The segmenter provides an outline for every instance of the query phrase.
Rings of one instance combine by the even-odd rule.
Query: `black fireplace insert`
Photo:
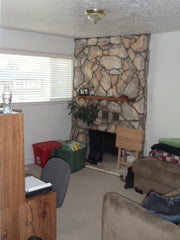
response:
[[[107,154],[116,155],[118,154],[118,148],[115,147],[116,135],[117,134],[113,133],[105,132],[97,130],[91,130],[90,128],[89,133],[89,151],[88,162],[92,164],[96,164],[103,161],[103,154]]]

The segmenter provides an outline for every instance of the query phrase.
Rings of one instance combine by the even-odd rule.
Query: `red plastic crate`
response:
[[[33,147],[35,163],[38,165],[42,167],[44,167],[46,163],[51,157],[51,150],[58,147],[62,146],[62,144],[60,142],[56,141],[48,141],[46,142],[36,143],[32,145]]]

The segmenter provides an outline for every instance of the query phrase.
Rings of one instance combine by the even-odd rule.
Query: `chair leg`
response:
[[[120,166],[121,156],[121,148],[118,148],[118,155],[117,168],[121,167]]]

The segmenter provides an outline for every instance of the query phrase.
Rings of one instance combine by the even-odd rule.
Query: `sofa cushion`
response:
[[[176,188],[180,188],[180,164],[176,165],[168,162],[161,161],[155,158],[151,157],[144,157],[146,158],[139,159],[134,161],[132,166],[135,177],[134,178],[134,187],[143,191],[148,192],[153,190],[160,193],[166,193]]]
[[[180,148],[175,148],[177,147],[170,146],[166,144],[158,143],[159,144],[155,144],[151,146],[151,149],[154,150],[161,150],[175,155],[180,156]]]
[[[174,186],[174,188],[179,187],[180,183],[180,165],[175,165],[168,162],[166,162],[160,161],[153,157],[146,157],[134,161],[133,164],[133,170],[135,174],[135,178],[138,176],[140,176],[144,178],[148,178],[148,179],[160,182],[162,182],[162,183]]]
[[[155,181],[151,180],[153,179],[142,178],[141,176],[136,178],[135,177],[134,186],[135,188],[142,191],[146,193],[148,193],[153,190],[154,191],[155,191],[161,194],[166,194],[168,192],[172,191],[174,188],[174,186],[172,186]]]
[[[173,147],[180,148],[180,138],[160,138],[159,140],[159,144],[160,143],[166,144]]]
[[[165,194],[163,194],[164,196],[170,198],[168,199],[173,199],[178,196],[180,195],[180,188],[176,188],[174,189],[171,191],[170,191]]]
[[[143,205],[143,207],[147,209],[151,212],[163,218],[176,224],[179,224],[180,222],[180,195],[176,197],[172,200],[167,197],[165,197],[154,192],[151,192],[147,199],[146,200]]]
[[[174,154],[166,152],[162,150],[159,150],[153,149],[149,154],[150,157],[154,157],[158,159],[158,160],[165,161],[175,164],[180,164],[180,156],[178,156]]]

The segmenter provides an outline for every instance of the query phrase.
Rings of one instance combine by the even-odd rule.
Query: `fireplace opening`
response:
[[[95,130],[91,130],[90,128],[89,133],[89,151],[88,162],[95,165],[99,162],[102,162],[103,160],[103,154],[119,155],[118,154],[118,148],[115,147],[116,135],[115,133],[103,132],[104,131]]]

